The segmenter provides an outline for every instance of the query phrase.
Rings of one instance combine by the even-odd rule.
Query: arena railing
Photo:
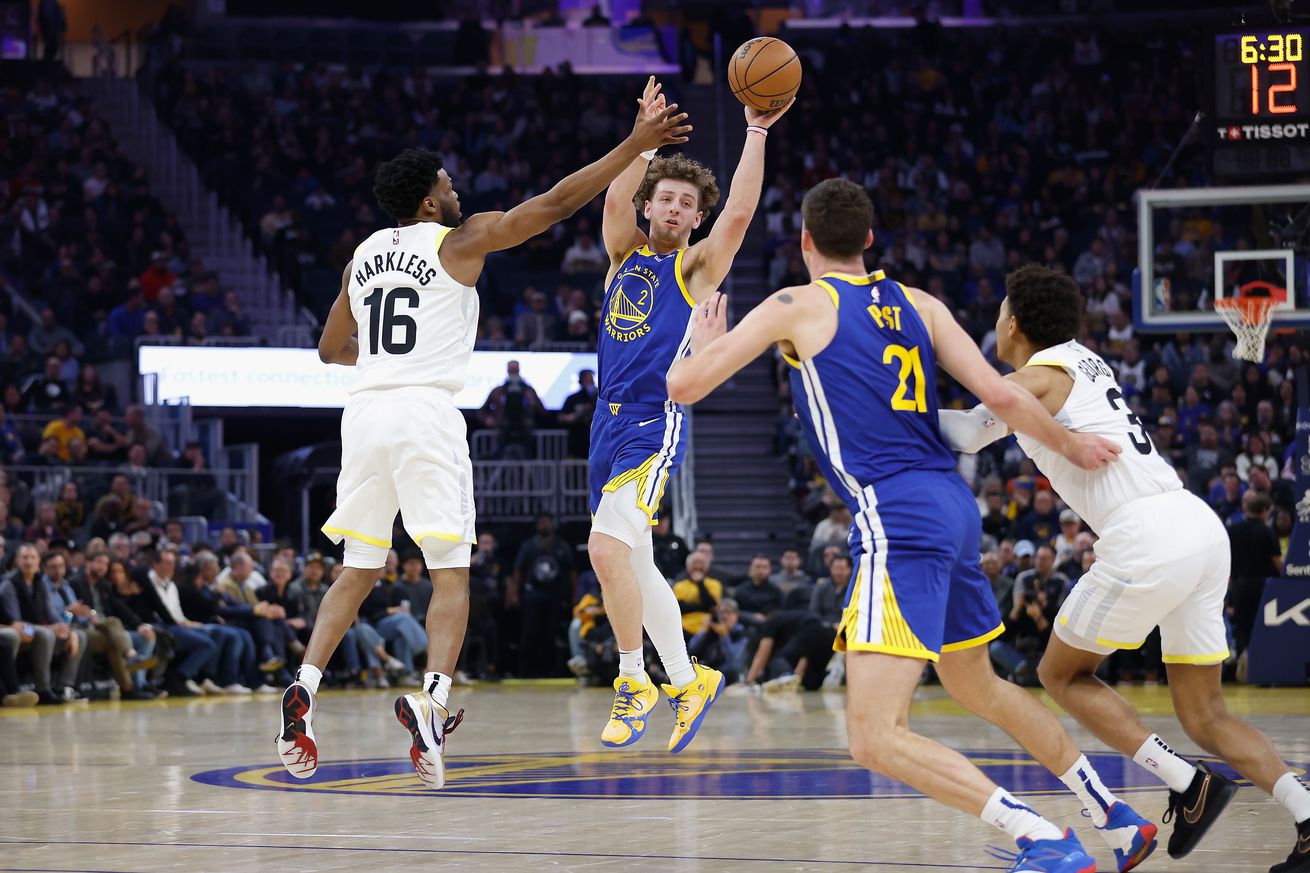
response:
[[[539,460],[565,460],[568,456],[568,434],[566,430],[547,429],[533,431],[535,453],[532,459]],[[471,457],[475,460],[494,460],[501,448],[499,431],[492,429],[481,429],[472,432],[470,439]]]

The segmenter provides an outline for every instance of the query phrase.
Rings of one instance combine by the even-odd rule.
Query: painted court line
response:
[[[60,840],[22,840],[0,839],[0,845],[84,846],[221,849],[288,850],[431,855],[539,857],[546,858],[588,858],[603,859],[796,864],[807,864],[924,869],[1003,870],[1007,868],[992,865],[986,866],[971,864],[935,864],[898,861],[867,861],[832,859],[779,858],[654,854],[632,854],[534,851],[429,849],[388,847],[380,848],[359,847],[259,844],[199,843],[179,843],[136,841]]]

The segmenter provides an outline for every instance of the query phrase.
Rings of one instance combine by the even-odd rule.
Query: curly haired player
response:
[[[604,746],[623,747],[641,738],[660,693],[645,671],[642,655],[642,629],[648,632],[672,684],[664,686],[676,722],[667,749],[677,754],[691,742],[724,683],[722,674],[690,661],[683,636],[679,604],[654,561],[651,533],[666,483],[684,458],[686,439],[683,412],[668,396],[665,377],[671,365],[688,351],[690,316],[696,304],[712,295],[726,276],[753,217],[762,187],[765,143],[770,127],[790,108],[791,103],[765,114],[747,107],[745,141],[729,197],[706,238],[692,246],[689,239],[718,203],[719,190],[712,171],[681,154],[655,158],[653,151],[634,160],[610,186],[604,202],[603,239],[610,261],[598,348],[601,395],[591,429],[589,472],[593,521],[589,550],[620,652],[620,669],[611,716],[600,737]],[[652,76],[643,98],[657,103],[664,99]],[[634,204],[649,222],[648,231],[638,229]]]
[[[685,141],[690,128],[676,108],[642,98],[632,133],[606,156],[563,179],[550,190],[506,212],[481,213],[462,222],[453,182],[434,153],[410,149],[380,167],[374,188],[379,204],[399,225],[377,231],[360,245],[346,269],[318,347],[323,361],[357,368],[342,420],[342,463],[335,510],[322,529],[335,542],[344,542],[344,571],[325,596],[296,681],[284,692],[277,744],[283,766],[296,778],[309,778],[317,768],[318,750],[312,727],[313,701],[325,666],[383,570],[397,510],[401,511],[406,530],[423,551],[434,587],[426,624],[429,635],[424,689],[396,699],[394,711],[412,738],[411,759],[422,782],[435,789],[444,785],[444,734],[459,722],[445,709],[452,676],[467,624],[471,544],[475,541],[472,478],[464,421],[452,398],[462,388],[477,329],[479,304],[475,287],[488,253],[512,248],[565,219],[595,197],[644,150]]]

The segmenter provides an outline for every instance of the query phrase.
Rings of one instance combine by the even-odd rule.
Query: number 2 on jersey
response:
[[[401,355],[409,353],[415,348],[417,324],[412,316],[396,313],[397,301],[404,301],[408,310],[419,306],[419,296],[417,290],[407,287],[395,287],[388,293],[381,287],[375,288],[363,302],[369,309],[369,354],[378,355],[379,347],[390,355]],[[400,340],[395,340],[395,328],[400,328]]]
[[[927,409],[925,380],[919,347],[906,348],[895,344],[885,347],[882,363],[889,364],[896,360],[900,362],[899,384],[891,399],[892,410],[925,413]],[[914,380],[913,399],[908,398],[910,378]]]
[[[1127,419],[1129,423],[1140,431],[1140,437],[1136,434],[1129,432],[1128,436],[1130,441],[1139,454],[1147,455],[1151,453],[1153,446],[1146,428],[1135,413],[1124,404]],[[1106,395],[1112,409],[1120,411],[1119,403],[1124,399],[1118,388],[1110,387]]]

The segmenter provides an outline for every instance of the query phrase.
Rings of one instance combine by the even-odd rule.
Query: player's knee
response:
[[[353,537],[347,537],[344,542],[343,551],[343,566],[348,569],[379,570],[385,566],[388,552],[388,547],[365,542]]]
[[[894,735],[896,730],[895,725],[885,726],[878,724],[866,724],[859,729],[850,731],[850,747],[853,760],[861,766],[871,771],[884,775],[890,775],[890,768],[895,751]]]
[[[588,541],[588,550],[591,563],[597,570],[602,586],[611,573],[630,562],[632,547],[626,543],[607,533],[593,530]]]
[[[440,570],[464,568],[469,567],[471,556],[471,547],[470,543],[458,542],[430,536],[423,538],[419,544],[424,556],[425,563],[428,570]]]
[[[1042,686],[1052,694],[1056,694],[1064,690],[1068,685],[1072,677],[1070,673],[1057,664],[1054,658],[1044,655],[1037,666],[1037,674]]]
[[[602,496],[593,519],[591,541],[600,541],[601,549],[605,550],[607,545],[604,541],[606,537],[619,542],[626,548],[610,551],[626,555],[632,549],[650,542],[650,516],[639,507],[636,483],[629,483],[617,491],[606,493]],[[602,538],[595,535],[602,534]]]

